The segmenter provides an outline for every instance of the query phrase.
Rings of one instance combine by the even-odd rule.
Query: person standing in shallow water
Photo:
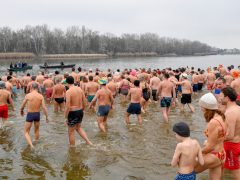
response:
[[[207,139],[205,140],[203,149],[202,150],[204,161],[204,165],[199,164],[196,164],[195,171],[196,173],[200,173],[208,169],[209,171],[209,176],[211,180],[221,180],[223,173],[223,167],[226,157],[226,153],[225,153],[223,145],[226,135],[225,115],[218,109],[218,104],[217,100],[213,94],[211,93],[207,93],[200,98],[199,103],[200,106],[204,114],[205,119],[207,123],[207,126],[204,133]]]
[[[2,118],[3,122],[3,124],[7,124],[6,123],[8,119],[8,101],[9,101],[12,107],[12,108],[14,112],[14,107],[12,97],[11,99],[11,94],[10,92],[6,90],[5,82],[4,81],[0,81],[0,118]]]
[[[178,166],[178,174],[175,178],[175,180],[195,180],[196,178],[196,174],[194,170],[194,167],[196,163],[196,159],[198,159],[198,162],[202,165],[204,165],[204,161],[200,146],[197,140],[191,139],[189,126],[185,123],[184,122],[180,122],[175,124],[174,123],[173,130],[175,133],[176,138],[179,142],[176,147],[171,164],[173,167]]]
[[[84,113],[83,111],[87,102],[86,98],[84,94],[84,93],[80,87],[74,86],[74,79],[72,76],[68,76],[66,79],[66,83],[67,83],[69,88],[66,93],[66,101],[65,114],[65,118],[67,118],[68,131],[69,141],[70,145],[73,146],[75,145],[75,137],[74,135],[75,129],[79,135],[85,140],[87,144],[91,145],[92,144],[89,140],[84,130],[82,129],[81,124]]]
[[[169,74],[165,73],[164,75],[164,79],[161,83],[160,81],[159,87],[157,93],[158,96],[160,96],[160,105],[162,109],[162,112],[165,123],[169,121],[168,117],[170,112],[170,108],[172,101],[172,96],[173,98],[173,104],[175,107],[176,97],[176,92],[174,84],[169,80]]]
[[[32,123],[34,123],[34,130],[35,140],[38,140],[39,138],[40,117],[40,109],[42,106],[42,109],[46,117],[46,121],[48,124],[48,115],[45,104],[44,99],[44,97],[39,93],[38,92],[39,84],[35,82],[31,84],[31,92],[25,96],[25,97],[21,106],[20,110],[22,117],[24,114],[24,109],[26,105],[27,104],[28,104],[28,108],[27,112],[26,121],[24,127],[24,134],[28,144],[33,148],[34,147],[31,140],[30,133]]]
[[[140,81],[135,79],[134,84],[135,87],[130,89],[128,95],[129,100],[130,98],[130,105],[128,107],[125,117],[125,121],[126,125],[129,125],[130,123],[130,115],[135,114],[137,115],[137,117],[139,125],[142,125],[141,109],[141,105],[140,103],[142,95],[142,89],[140,87]]]
[[[112,107],[114,103],[114,99],[112,94],[110,90],[106,87],[107,81],[107,79],[103,78],[98,81],[101,86],[101,89],[97,91],[96,95],[94,97],[89,106],[89,108],[92,108],[93,104],[98,100],[98,110],[97,115],[98,117],[97,122],[98,120],[98,125],[101,131],[106,132],[106,123],[109,112]]]

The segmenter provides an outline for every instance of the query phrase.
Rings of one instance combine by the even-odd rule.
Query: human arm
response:
[[[225,140],[228,141],[233,139],[234,138],[236,123],[237,118],[236,115],[230,112],[225,114],[226,118],[226,122],[227,128]]]
[[[203,166],[204,164],[204,160],[201,148],[198,142],[197,142],[199,150],[198,151],[198,160],[199,164]]]
[[[27,102],[27,95],[26,95],[21,106],[20,111],[22,117],[24,114],[24,109]]]
[[[210,119],[210,122],[209,122],[207,127],[208,131],[208,136],[207,141],[205,145],[202,149],[202,153],[205,154],[209,153],[214,150],[214,148],[216,144],[218,137],[218,128],[215,128],[219,126],[214,120],[212,123]]]
[[[14,105],[13,100],[10,93],[9,94],[8,99],[11,105],[13,112],[14,110]]]
[[[181,144],[180,143],[178,144],[177,145],[172,159],[171,164],[172,167],[176,167],[178,165],[181,153]]]
[[[46,118],[46,122],[48,123],[48,115],[46,107],[44,98],[42,98],[42,109],[44,114]]]
[[[65,118],[67,118],[70,110],[70,95],[67,91],[66,93],[66,100],[65,113]]]

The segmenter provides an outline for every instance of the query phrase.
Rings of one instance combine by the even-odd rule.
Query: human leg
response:
[[[31,138],[29,132],[30,134],[31,125],[32,127],[32,122],[25,122],[24,129],[24,135],[27,142],[30,146],[32,149],[34,147],[32,143]]]
[[[86,132],[81,128],[81,124],[79,122],[76,126],[76,129],[79,135],[85,140],[87,144],[92,145],[92,143],[88,138]]]
[[[34,121],[34,130],[35,140],[38,140],[39,138],[39,132],[40,122],[38,121]]]

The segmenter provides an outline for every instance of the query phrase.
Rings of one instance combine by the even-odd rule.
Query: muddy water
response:
[[[65,119],[62,113],[54,113],[52,105],[47,104],[50,120],[46,125],[43,115],[41,120],[40,135],[40,141],[34,142],[35,150],[30,150],[25,141],[23,134],[23,129],[25,118],[20,116],[19,108],[25,94],[20,91],[18,97],[14,99],[16,112],[10,112],[9,125],[0,129],[0,179],[92,179],[96,180],[101,179],[131,180],[150,179],[173,179],[176,173],[176,169],[169,167],[176,143],[174,135],[171,129],[173,124],[180,121],[184,121],[189,124],[192,132],[191,136],[198,139],[202,145],[204,139],[203,132],[205,124],[201,111],[197,103],[198,97],[204,92],[193,98],[193,104],[197,110],[193,115],[187,108],[185,113],[180,113],[178,108],[171,111],[169,124],[164,123],[160,110],[159,104],[151,103],[148,108],[148,112],[143,115],[143,126],[139,127],[135,116],[131,117],[132,126],[126,127],[124,124],[124,115],[128,103],[122,103],[118,96],[116,100],[116,109],[111,111],[108,121],[108,133],[104,134],[100,133],[96,122],[96,114],[90,110],[86,110],[84,116],[82,125],[88,135],[94,146],[89,146],[85,144],[78,134],[75,134],[76,140],[76,147],[69,147],[68,142],[67,128],[64,124]],[[198,175],[198,179],[209,179],[206,172]],[[93,65],[86,65],[86,67],[93,67]],[[121,69],[124,65],[119,65]],[[228,179],[226,174],[224,179]],[[33,138],[33,132],[31,134]]]

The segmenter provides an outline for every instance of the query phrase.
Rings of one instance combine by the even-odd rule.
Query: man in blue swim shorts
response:
[[[98,100],[98,110],[97,114],[98,118],[97,117],[98,125],[101,131],[105,133],[106,131],[106,123],[109,112],[113,105],[114,101],[114,100],[113,96],[111,92],[106,86],[107,82],[108,82],[106,78],[103,78],[98,81],[101,86],[101,89],[98,90],[95,96],[91,102],[89,106],[89,108],[92,108],[95,102]]]
[[[20,109],[21,110],[21,114],[23,117],[24,113],[24,108],[28,103],[28,113],[27,113],[25,125],[24,130],[24,134],[27,142],[30,146],[32,148],[34,147],[31,140],[30,133],[29,135],[31,128],[33,122],[34,124],[35,140],[38,140],[39,138],[40,117],[40,109],[42,106],[42,109],[46,117],[46,121],[48,124],[48,116],[44,100],[44,97],[39,93],[38,92],[38,84],[36,83],[32,83],[31,87],[32,91],[30,93],[26,95],[24,100]]]
[[[137,117],[139,125],[142,125],[141,108],[140,102],[142,95],[142,89],[138,86],[140,85],[140,81],[135,79],[134,84],[135,87],[130,89],[128,94],[128,98],[130,98],[130,102],[131,102],[127,110],[125,120],[126,124],[129,125],[130,123],[130,115],[135,114],[137,115]]]
[[[165,122],[168,122],[168,118],[170,111],[171,101],[172,103],[172,96],[173,98],[173,102],[175,105],[176,97],[176,91],[174,83],[169,80],[169,74],[165,73],[164,75],[164,79],[160,84],[158,90],[158,96],[160,95],[161,98],[160,105],[162,109],[163,119],[164,117]]]

